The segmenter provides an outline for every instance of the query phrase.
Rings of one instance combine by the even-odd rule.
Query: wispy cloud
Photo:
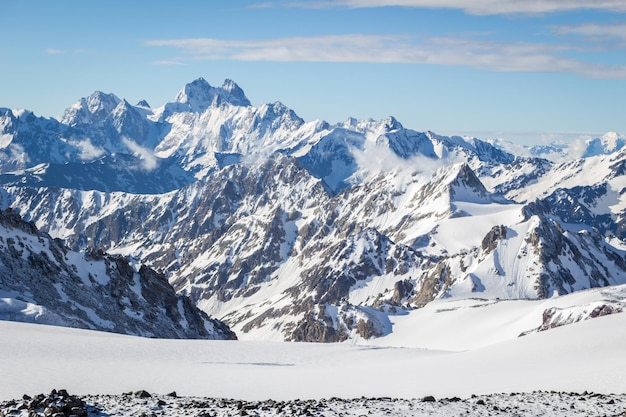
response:
[[[623,41],[626,41],[626,24],[607,24],[585,23],[586,24],[574,25],[569,25],[557,26],[553,28],[555,33],[567,35],[578,35],[601,41],[608,39],[615,39]]]
[[[626,66],[587,62],[568,57],[568,53],[576,50],[577,46],[561,44],[541,43],[507,43],[456,37],[420,37],[409,35],[387,35],[353,34],[306,37],[295,37],[264,40],[224,40],[209,38],[162,40],[151,40],[144,43],[148,46],[169,47],[180,49],[192,60],[225,60],[291,62],[336,62],[430,64],[469,67],[501,72],[535,72],[572,73],[595,78],[626,79]]]
[[[97,54],[97,51],[87,48],[82,48],[66,50],[55,48],[47,48],[43,51],[49,55],[59,55],[63,54],[82,55],[93,55]]]
[[[402,49],[410,45],[410,37],[403,35],[337,35],[306,37],[295,37],[264,40],[224,40],[208,38],[200,38],[169,40],[151,40],[146,42],[146,46],[167,46],[181,49],[194,59],[203,60],[277,61],[334,62],[410,62],[410,58],[402,57]]]
[[[159,164],[158,159],[149,149],[145,148],[128,138],[122,136],[122,141],[131,152],[141,160],[141,169],[145,171],[150,172],[157,168]]]
[[[179,60],[160,60],[158,61],[154,61],[150,63],[151,65],[164,66],[174,66],[185,65],[185,63]]]
[[[21,145],[16,143],[11,143],[8,147],[4,149],[4,153],[0,155],[0,161],[5,162],[9,162],[9,161],[19,167],[23,167],[30,163],[30,159],[27,153]],[[6,157],[8,153],[8,158]]]
[[[282,3],[283,6],[311,8],[343,7],[360,8],[367,8],[393,6],[441,9],[459,9],[469,14],[480,15],[515,14],[538,14],[567,11],[584,10],[597,10],[611,12],[626,13],[626,3],[622,0],[544,0],[538,1],[528,0],[405,0],[321,0],[317,1],[287,1]]]
[[[106,153],[103,149],[92,144],[92,142],[88,139],[81,141],[74,141],[69,143],[78,149],[79,153],[78,158],[84,161],[89,161],[98,158],[102,156]]]

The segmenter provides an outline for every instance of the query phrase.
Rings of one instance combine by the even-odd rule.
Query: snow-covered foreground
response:
[[[236,341],[160,340],[24,323],[0,322],[0,399],[20,398],[24,393],[35,394],[63,387],[73,394],[116,394],[143,389],[161,395],[176,390],[179,395],[241,399],[245,400],[379,397],[420,398],[427,395],[466,398],[474,394],[529,392],[536,390],[575,392],[626,393],[626,356],[622,353],[626,342],[626,314],[615,314],[482,346],[460,351],[358,345]],[[480,337],[496,320],[503,321],[504,315],[515,319],[508,304],[484,306],[473,310],[500,308],[499,313],[464,321],[464,325],[438,330],[424,328],[424,346],[435,345],[435,337],[454,339],[456,333],[463,341],[462,327],[474,328]],[[414,322],[414,344],[418,339],[424,323]],[[470,319],[469,311],[449,309],[448,314],[456,311]]]

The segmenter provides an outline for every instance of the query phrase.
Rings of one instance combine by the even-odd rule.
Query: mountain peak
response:
[[[230,102],[234,104],[243,106],[247,106],[252,105],[248,99],[245,95],[244,91],[241,89],[239,85],[232,80],[227,78],[224,82],[222,86],[222,90],[223,90],[229,94],[231,99]]]
[[[90,123],[96,121],[102,121],[116,108],[121,101],[115,94],[104,93],[100,91],[96,91],[87,97],[81,99],[67,109],[65,111],[61,121],[64,124],[71,126],[82,123]]]
[[[476,174],[467,163],[463,162],[459,167],[454,178],[450,183],[450,190],[452,198],[457,201],[468,201],[472,202],[486,200],[489,194],[488,192]]]
[[[86,98],[87,107],[90,113],[95,114],[100,112],[104,112],[108,113],[119,104],[121,100],[113,94],[105,93],[100,91],[96,91]]]
[[[390,116],[382,120],[384,127],[387,131],[402,129],[403,129],[403,127],[401,123],[394,117]]]
[[[177,95],[175,98],[175,102],[192,104],[194,102],[205,101],[209,101],[209,93],[213,87],[203,78],[201,77],[191,82],[186,84],[183,88]]]
[[[213,87],[203,78],[201,77],[185,85],[175,98],[175,102],[180,103],[188,104],[192,112],[201,112],[214,105],[219,105],[224,102],[228,103],[235,106],[248,106],[251,104],[240,87],[235,82],[230,79],[226,79],[221,87]]]

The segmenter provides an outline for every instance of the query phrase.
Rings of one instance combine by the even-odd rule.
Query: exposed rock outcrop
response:
[[[163,275],[143,265],[136,270],[125,257],[109,255],[97,250],[81,253],[70,251],[59,241],[40,231],[31,223],[23,221],[13,210],[0,211],[0,289],[9,296],[0,301],[0,317],[7,320],[27,321],[153,337],[174,338],[236,339],[233,332],[223,323],[210,318],[196,307],[188,298],[176,294]]]

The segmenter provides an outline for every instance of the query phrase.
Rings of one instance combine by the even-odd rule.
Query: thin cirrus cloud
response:
[[[574,59],[570,55],[577,47],[568,45],[523,43],[507,43],[451,37],[439,37],[421,38],[409,35],[387,35],[353,34],[306,37],[293,37],[264,40],[223,40],[211,38],[201,38],[145,41],[146,46],[176,48],[192,60],[272,61],[277,62],[337,62],[426,64],[470,67],[499,72],[534,72],[571,73],[593,78],[626,79],[626,65],[611,65]]]
[[[83,48],[73,49],[67,50],[55,48],[47,48],[43,51],[48,55],[95,55],[98,53],[95,49]]]
[[[515,14],[537,14],[581,10],[595,10],[611,12],[626,13],[626,3],[622,0],[543,0],[539,1],[529,0],[397,0],[321,0],[319,1],[289,1],[282,4],[294,7],[315,8],[338,7],[367,8],[393,6],[423,8],[452,9],[459,9],[469,14],[480,15]]]
[[[160,66],[178,66],[185,65],[185,63],[184,63],[179,60],[170,59],[168,60],[162,60],[154,61],[150,64]]]
[[[553,29],[555,33],[567,35],[577,35],[586,37],[588,39],[597,39],[601,40],[608,39],[615,39],[623,41],[626,41],[626,24],[605,24],[585,23],[587,24],[558,26]]]
[[[409,38],[402,35],[329,35],[331,36],[293,37],[264,40],[224,40],[209,38],[201,38],[166,40],[151,40],[144,43],[148,46],[167,46],[180,49],[196,60],[220,60],[297,62],[411,62],[402,53],[406,53],[406,44]]]

